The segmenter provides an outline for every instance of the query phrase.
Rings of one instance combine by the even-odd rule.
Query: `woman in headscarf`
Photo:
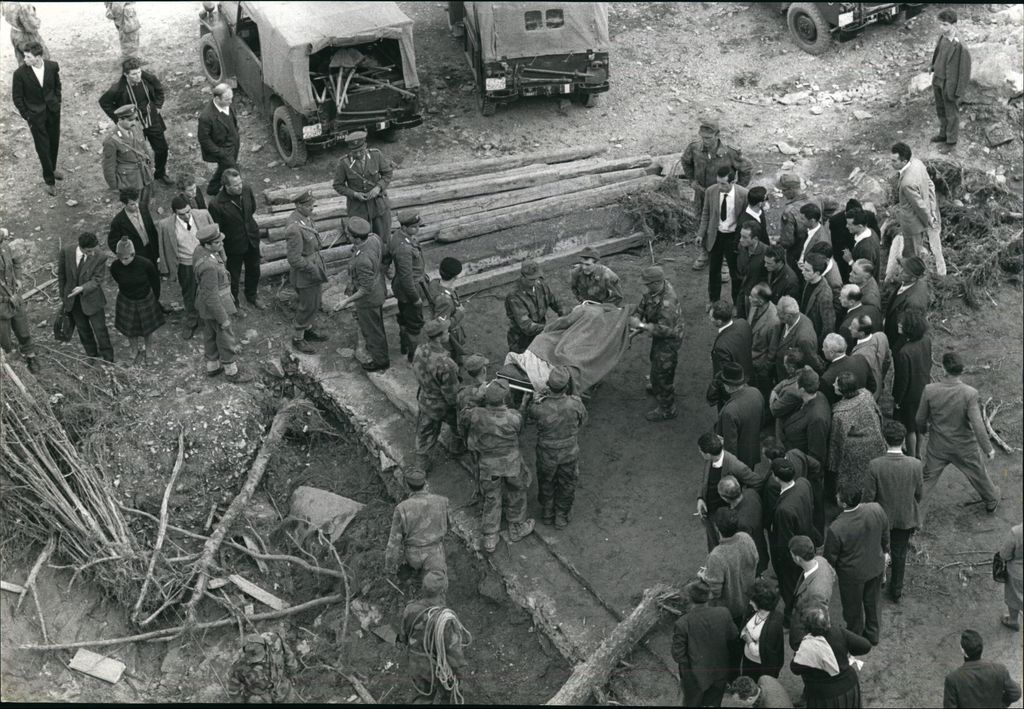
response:
[[[805,700],[807,709],[859,709],[862,705],[861,692],[856,665],[860,661],[852,660],[851,655],[865,655],[872,647],[868,640],[845,629],[832,627],[827,610],[815,606],[804,613],[804,623],[808,632],[802,639],[791,663],[791,671],[803,679]]]
[[[115,316],[115,328],[129,340],[129,344],[136,352],[134,364],[144,366],[147,362],[147,351],[152,333],[164,324],[164,314],[158,306],[160,290],[160,279],[155,266],[150,260],[135,254],[135,248],[131,240],[125,237],[120,240],[116,247],[117,260],[110,265],[111,276],[118,286]]]
[[[884,454],[886,449],[881,429],[881,413],[871,393],[866,389],[858,386],[855,375],[851,372],[842,372],[834,383],[835,392],[842,398],[834,405],[829,448],[829,472],[835,476],[837,489],[847,483],[861,487],[869,461]]]

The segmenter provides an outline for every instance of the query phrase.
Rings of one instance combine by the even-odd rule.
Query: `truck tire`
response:
[[[594,108],[598,103],[598,94],[592,93],[587,93],[576,91],[572,97],[572,101],[586,108]]]
[[[816,7],[814,3],[792,3],[789,8],[787,14],[787,23],[792,37],[795,44],[804,51],[814,55],[821,55],[830,49],[832,42],[832,38],[829,25]]]
[[[276,148],[284,163],[290,167],[298,167],[304,165],[307,161],[307,147],[302,137],[302,121],[300,115],[289,106],[281,105],[274,109],[272,121],[272,129]]]
[[[223,82],[225,79],[222,59],[218,45],[212,34],[208,33],[201,38],[200,45],[200,55],[201,63],[205,75],[209,80],[215,84]]]

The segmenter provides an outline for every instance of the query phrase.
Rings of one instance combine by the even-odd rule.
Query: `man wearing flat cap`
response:
[[[546,324],[546,315],[549,308],[561,316],[569,312],[568,308],[564,307],[544,281],[540,266],[535,260],[526,260],[521,263],[521,275],[516,284],[514,290],[505,298],[505,308],[509,323],[507,338],[509,350],[516,353],[523,353],[537,335],[542,332]]]
[[[140,206],[147,211],[154,177],[154,161],[151,149],[137,123],[137,113],[134,104],[128,104],[115,109],[116,127],[103,142],[102,157],[102,167],[105,180],[110,189],[119,191],[123,189],[134,188],[140,191]]]
[[[424,322],[423,311],[423,301],[427,299],[427,290],[428,280],[425,274],[425,266],[421,247],[416,237],[422,222],[418,212],[408,211],[398,214],[400,228],[393,233],[390,248],[391,258],[394,264],[395,272],[392,282],[392,291],[397,301],[397,311],[396,318],[399,328],[401,353],[406,355],[412,363]]]
[[[236,312],[234,301],[230,296],[229,277],[226,267],[223,246],[224,238],[216,224],[201,227],[198,234],[198,244],[193,255],[193,268],[197,286],[196,303],[204,334],[204,353],[207,377],[212,377],[223,374],[228,381],[235,383],[244,383],[252,380],[252,376],[239,370],[236,360],[237,348],[230,316]]]
[[[648,266],[641,271],[641,279],[647,290],[630,317],[630,326],[634,331],[650,334],[652,339],[650,353],[650,370],[648,392],[656,397],[659,406],[645,414],[646,420],[654,422],[675,418],[677,414],[675,403],[674,381],[679,349],[682,342],[682,317],[678,299],[671,284],[666,281],[663,269],[659,266]]]
[[[446,255],[439,263],[438,278],[430,280],[427,286],[426,299],[429,305],[431,317],[443,320],[448,323],[450,336],[447,345],[449,353],[457,364],[463,364],[466,340],[466,335],[462,322],[466,314],[455,287],[455,282],[462,270],[462,263],[456,258]]]
[[[339,194],[346,197],[348,216],[359,217],[370,223],[372,232],[385,239],[391,234],[391,219],[390,204],[386,192],[392,178],[393,168],[391,161],[378,150],[366,146],[366,132],[361,130],[350,133],[344,138],[350,152],[339,160],[333,183],[334,190]]]
[[[461,424],[469,449],[476,454],[479,484],[483,497],[481,531],[483,549],[490,554],[497,547],[503,507],[508,526],[509,542],[518,542],[534,530],[534,520],[527,518],[527,495],[532,480],[529,471],[524,465],[520,454],[519,437],[523,428],[523,417],[519,411],[507,407],[509,392],[507,385],[499,381],[492,381],[485,390],[483,405],[468,410]]]
[[[384,371],[391,365],[383,318],[383,306],[386,296],[382,267],[383,246],[376,235],[372,234],[369,222],[359,217],[353,217],[348,220],[347,229],[353,241],[352,255],[349,266],[350,283],[346,289],[347,296],[335,308],[336,312],[354,303],[357,323],[371,361],[361,365],[367,371]]]
[[[429,470],[431,453],[437,441],[443,422],[451,428],[453,453],[462,453],[463,446],[458,427],[456,403],[456,396],[459,382],[458,367],[448,355],[444,343],[448,336],[448,323],[433,318],[424,325],[423,330],[426,340],[417,350],[411,363],[418,383],[417,401],[418,407],[416,445],[416,463],[424,470]]]
[[[185,313],[181,334],[183,339],[191,339],[199,323],[195,300],[196,296],[196,286],[193,263],[193,255],[197,246],[199,229],[213,224],[212,217],[206,209],[193,209],[184,194],[178,194],[171,201],[171,214],[157,222],[156,226],[160,255],[157,265],[162,275],[176,277],[181,290]]]
[[[922,314],[927,313],[930,299],[929,291],[925,275],[926,269],[924,261],[918,256],[899,258],[899,287],[883,302],[884,322],[883,330],[889,342],[894,359],[905,342],[905,338],[899,331],[898,324],[904,312],[911,309],[916,309]]]
[[[395,507],[390,533],[385,553],[385,573],[395,575],[403,561],[414,570],[421,571],[424,576],[431,573],[439,575],[443,594],[447,589],[448,584],[446,559],[443,542],[448,530],[449,501],[447,497],[428,492],[425,472],[421,468],[414,466],[405,471],[404,478],[411,494]]]
[[[718,119],[705,118],[700,121],[698,139],[690,142],[682,153],[681,162],[684,175],[694,189],[695,213],[699,216],[703,210],[705,190],[716,183],[718,168],[729,167],[729,180],[745,187],[749,184],[753,167],[751,161],[742,155],[739,149],[725,144],[720,139]],[[703,249],[692,267],[696,270],[704,267],[708,259],[707,251]]]
[[[571,290],[578,302],[589,301],[600,303],[609,303],[616,306],[620,306],[623,299],[619,278],[611,269],[604,265],[599,263],[600,255],[598,251],[592,247],[587,247],[579,254],[579,262],[572,267],[570,271]]]
[[[575,494],[576,485],[579,474],[578,467],[579,448],[578,433],[587,420],[587,411],[580,397],[567,392],[571,379],[571,372],[565,366],[555,366],[550,372],[547,382],[548,393],[534,400],[527,410],[527,421],[537,424],[536,468],[538,483],[538,499],[542,508],[542,521],[560,530],[567,526]]]
[[[298,352],[311,353],[317,351],[308,343],[326,341],[328,337],[313,330],[312,323],[321,306],[322,285],[327,282],[326,268],[321,252],[323,245],[321,236],[316,228],[313,216],[317,202],[311,191],[307,190],[295,199],[295,211],[289,216],[286,224],[285,237],[287,244],[287,256],[290,272],[290,283],[297,293],[298,306],[293,325],[292,345]]]

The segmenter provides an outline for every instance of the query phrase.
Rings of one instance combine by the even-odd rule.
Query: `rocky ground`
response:
[[[592,110],[546,98],[525,101],[483,119],[474,108],[471,75],[458,42],[447,34],[446,3],[399,3],[416,22],[415,38],[426,122],[380,148],[404,164],[427,164],[604,141],[618,154],[666,153],[694,138],[698,116],[718,116],[726,142],[741,147],[756,164],[755,181],[770,183],[781,169],[796,169],[816,192],[884,203],[889,145],[898,138],[927,157],[934,121],[930,93],[914,86],[914,77],[926,70],[937,31],[934,5],[910,23],[871,27],[859,38],[817,58],[797,50],[786,36],[785,19],[763,4],[695,3],[612,3],[609,10],[612,39],[612,88]],[[686,578],[700,565],[700,550],[686,543],[700,533],[683,501],[691,498],[673,463],[691,458],[698,426],[661,431],[632,425],[646,405],[637,384],[645,366],[642,347],[634,346],[617,381],[608,384],[594,403],[584,468],[608,471],[584,481],[578,517],[565,542],[583,573],[615,604],[625,607],[644,581]],[[68,174],[54,199],[43,192],[28,130],[9,102],[0,105],[1,184],[0,223],[12,231],[14,249],[27,257],[26,288],[50,280],[57,249],[88,229],[103,237],[118,205],[97,167],[102,140],[112,127],[95,102],[119,71],[116,35],[99,2],[39,4],[44,36],[63,73],[64,91],[61,166]],[[937,703],[941,674],[957,662],[956,634],[966,624],[974,624],[990,641],[990,654],[1020,668],[1020,646],[994,624],[1001,592],[986,578],[985,566],[950,565],[959,551],[992,549],[1007,526],[1020,521],[1021,464],[1019,451],[997,458],[1006,501],[997,518],[982,518],[959,482],[950,486],[940,523],[923,536],[907,600],[891,612],[892,639],[875,651],[864,681],[870,706]],[[148,369],[133,375],[114,468],[124,501],[152,507],[174,455],[178,425],[185,424],[191,444],[178,513],[190,522],[215,499],[231,494],[231,480],[251,457],[266,421],[264,405],[272,393],[260,382],[244,389],[208,382],[201,372],[200,342],[178,340],[174,319],[156,335]],[[1004,100],[1021,86],[1022,23],[1018,6],[959,5],[961,36],[975,54],[975,76],[988,85],[971,87],[958,157],[1019,193],[1023,168],[1020,123],[1009,123],[1018,136],[1009,144],[989,149],[984,131],[996,121],[1009,121]],[[213,700],[223,697],[216,673],[226,673],[231,636],[202,656],[185,650],[183,667],[173,656],[161,675],[162,655],[143,652],[147,677],[178,687],[164,694],[150,681],[111,695],[97,681],[76,675],[57,663],[18,657],[6,638],[35,642],[37,629],[23,610],[16,619],[4,594],[4,698],[142,701],[146,699]],[[1021,295],[1017,288],[997,287],[978,312],[953,303],[934,315],[937,353],[949,346],[969,352],[969,380],[983,392],[1009,402],[998,427],[1013,446],[1021,443]],[[209,96],[196,51],[198,3],[140,3],[143,55],[169,91],[165,111],[173,172],[192,169],[203,181],[209,173],[195,142],[195,116]],[[512,667],[518,701],[536,702],[565,677],[556,661],[526,661],[517,654],[528,632],[512,609],[472,608],[474,579],[457,593],[478,628],[501,627],[482,656]],[[325,180],[339,151],[314,152],[305,168],[289,169],[275,155],[268,120],[236,93],[242,120],[242,173],[254,189]],[[693,250],[664,244],[656,254],[685,298],[691,380],[680,387],[688,422],[708,423],[710,414],[699,397],[711,337],[701,315],[702,279],[688,270]],[[287,346],[289,307],[275,298],[281,279],[263,286],[272,309],[239,322],[248,366]],[[116,610],[100,603],[93,596],[42,599],[65,609],[70,636],[114,635],[126,629]],[[52,285],[29,308],[53,387],[76,370],[69,358],[80,346],[55,344],[46,332],[57,301]],[[500,302],[485,295],[474,299],[470,324],[492,360],[503,355]],[[385,677],[373,690],[400,701],[409,690],[383,667],[395,657],[366,657],[360,671]],[[621,256],[609,262],[631,281],[648,256]],[[343,317],[328,326],[338,345],[352,344],[352,319]],[[645,442],[643,456],[623,458],[622,443],[638,434]],[[483,678],[477,701],[503,701],[498,685]],[[160,186],[152,204],[166,215],[171,192]],[[118,360],[127,361],[127,342],[111,328]],[[923,653],[928,671],[920,672],[902,658]],[[329,698],[334,687],[325,680],[307,698]],[[0,41],[0,62],[12,67],[11,45]],[[680,551],[667,557],[654,552],[667,546]],[[592,541],[622,536],[620,545]],[[468,559],[454,562],[472,576]],[[895,666],[898,682],[883,671]]]

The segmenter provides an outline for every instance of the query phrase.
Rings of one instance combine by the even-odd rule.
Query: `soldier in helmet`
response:
[[[394,512],[390,534],[385,554],[385,572],[394,575],[403,561],[415,570],[421,570],[425,575],[432,572],[439,574],[443,582],[441,592],[445,592],[448,584],[446,560],[443,541],[448,531],[448,498],[428,492],[425,471],[415,466],[405,471],[405,481],[411,492],[409,496],[397,505]]]
[[[440,319],[448,323],[450,336],[447,345],[449,353],[457,364],[463,364],[466,336],[462,323],[466,313],[455,288],[455,281],[462,270],[462,263],[454,257],[445,256],[439,264],[439,278],[431,280],[427,287],[427,299],[430,306],[431,317]]]
[[[425,470],[429,468],[430,454],[436,443],[443,423],[447,423],[451,429],[453,453],[461,453],[463,445],[459,433],[456,408],[456,394],[459,381],[458,367],[448,355],[445,344],[449,336],[447,323],[434,318],[425,324],[423,332],[427,339],[423,345],[417,348],[413,361],[413,368],[419,386],[417,396],[418,407],[416,445],[416,462]]]
[[[699,138],[689,143],[682,154],[681,163],[685,177],[690,181],[695,193],[695,214],[702,214],[705,189],[716,183],[718,167],[726,166],[730,168],[730,180],[746,187],[750,181],[753,167],[751,161],[743,156],[740,149],[727,145],[720,140],[719,121],[713,118],[705,118],[699,123]],[[694,270],[699,270],[707,264],[708,253],[702,248],[701,252],[693,265]],[[725,267],[723,269],[723,281],[727,280]]]
[[[506,313],[509,320],[507,339],[509,350],[516,353],[523,353],[534,339],[544,329],[548,309],[554,310],[560,316],[570,312],[561,303],[544,281],[540,266],[536,261],[527,260],[521,263],[521,276],[512,292],[506,297],[505,304]]]
[[[398,214],[400,228],[393,233],[389,249],[390,257],[395,267],[395,274],[392,280],[392,291],[397,301],[398,310],[396,318],[399,326],[401,353],[407,355],[409,362],[412,362],[424,321],[423,314],[423,301],[427,299],[427,286],[422,249],[416,237],[422,222],[418,212],[411,211]]]
[[[645,416],[649,421],[661,421],[675,418],[677,414],[675,403],[674,380],[682,333],[682,317],[678,299],[672,286],[667,282],[663,269],[658,266],[648,266],[641,271],[641,278],[647,290],[630,318],[630,326],[633,330],[650,334],[652,338],[650,357],[651,366],[647,391],[658,399],[658,407],[648,412]]]
[[[620,306],[623,299],[619,278],[611,269],[604,265],[599,263],[600,255],[593,247],[587,247],[580,253],[579,262],[570,269],[571,290],[576,299],[581,302],[586,300],[601,303],[610,303],[616,306]]]
[[[284,703],[290,701],[292,690],[291,675],[297,671],[298,665],[294,654],[277,632],[265,632],[260,634],[249,634],[243,639],[242,656],[232,665],[228,688],[229,696],[240,699],[244,703]]]
[[[393,167],[391,161],[378,150],[366,147],[367,132],[359,130],[350,133],[344,138],[350,152],[340,159],[336,170],[332,188],[346,199],[348,215],[364,219],[370,223],[373,232],[385,240],[391,234],[391,215],[387,189],[392,179]]]

